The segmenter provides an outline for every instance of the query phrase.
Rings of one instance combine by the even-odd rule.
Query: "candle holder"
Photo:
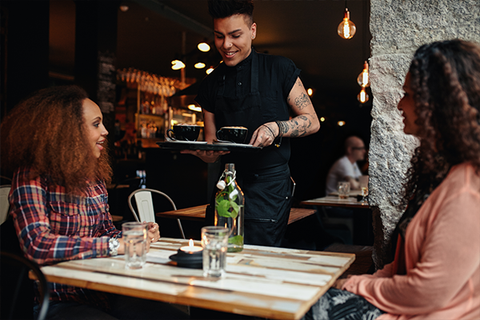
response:
[[[193,246],[193,240],[190,240],[190,245],[182,247],[178,249],[176,254],[171,255],[169,258],[177,263],[177,266],[186,268],[190,268],[203,269],[203,248]]]

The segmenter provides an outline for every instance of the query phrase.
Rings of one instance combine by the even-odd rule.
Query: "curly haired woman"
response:
[[[421,46],[415,53],[405,80],[404,89],[405,93],[397,108],[403,112],[404,132],[419,137],[420,145],[415,151],[406,179],[404,200],[408,205],[395,230],[396,249],[394,261],[372,275],[352,276],[344,282],[338,282],[336,286],[345,290],[331,289],[320,299],[307,316],[319,319],[480,319],[480,46],[460,40],[450,40]]]
[[[10,211],[21,248],[27,257],[41,265],[46,265],[68,260],[112,256],[125,251],[120,231],[115,228],[112,222],[107,201],[108,197],[105,183],[109,181],[112,172],[105,149],[107,132],[102,122],[103,117],[99,107],[89,98],[84,90],[76,86],[60,86],[41,90],[17,105],[1,124],[1,145],[2,169],[13,173],[12,186],[9,197]],[[60,284],[52,283],[50,289],[50,307],[47,317],[57,319],[78,319],[96,317],[112,319],[110,312],[122,310],[117,306],[128,306],[130,310],[137,310],[120,297]],[[160,236],[157,224],[149,223],[148,238],[156,242]],[[135,306],[142,311],[142,302],[136,302]],[[138,313],[140,317],[146,318],[148,314]],[[157,308],[155,316],[160,315]]]

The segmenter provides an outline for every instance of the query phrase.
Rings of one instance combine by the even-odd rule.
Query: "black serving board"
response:
[[[257,151],[263,149],[260,147],[254,147],[248,144],[224,143],[220,143],[208,144],[203,141],[194,142],[180,141],[162,141],[157,143],[161,149],[172,150],[202,150],[225,151],[237,151],[246,152]]]

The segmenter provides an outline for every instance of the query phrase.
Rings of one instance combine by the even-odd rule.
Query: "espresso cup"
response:
[[[170,139],[174,140],[189,141],[196,141],[198,138],[200,132],[201,126],[195,125],[182,124],[178,124],[173,126],[173,129],[168,129],[167,131],[167,135]]]
[[[244,127],[238,126],[227,126],[221,128],[216,132],[216,136],[219,141],[231,142],[236,143],[244,143],[247,137],[248,129]]]

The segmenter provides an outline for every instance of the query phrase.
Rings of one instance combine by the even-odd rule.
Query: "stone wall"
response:
[[[458,38],[480,43],[480,0],[371,0],[370,30],[372,35],[370,65],[371,87],[373,98],[371,137],[369,156],[370,193],[369,202],[373,209],[373,215],[375,238],[373,258],[377,268],[383,267],[388,256],[386,245],[397,221],[404,210],[399,201],[402,195],[402,182],[409,166],[412,153],[418,143],[416,139],[403,133],[402,117],[396,107],[402,95],[403,81],[414,52],[420,45],[434,41]]]

